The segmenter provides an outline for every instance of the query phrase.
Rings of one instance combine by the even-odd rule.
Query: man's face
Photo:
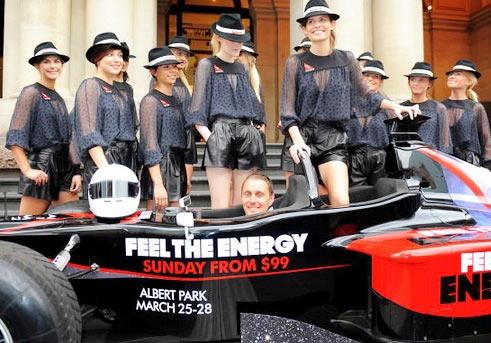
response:
[[[270,194],[268,185],[266,181],[258,179],[249,179],[245,181],[242,190],[241,199],[245,214],[248,215],[266,212],[271,206],[274,200],[274,194]]]

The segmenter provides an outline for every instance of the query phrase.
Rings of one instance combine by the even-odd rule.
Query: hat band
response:
[[[427,76],[433,77],[433,72],[430,71],[425,69],[412,69],[410,73],[410,75],[415,73],[429,75]]]
[[[363,55],[361,56],[357,59],[362,60],[373,61],[374,60],[371,56],[367,55]]]
[[[36,52],[34,56],[47,55],[45,54],[52,53],[57,55],[61,55],[61,54],[57,49],[53,48],[44,48],[46,49],[42,49],[37,52]]]
[[[386,76],[385,72],[382,69],[374,67],[365,67],[362,69],[362,73],[369,72],[373,72],[378,73],[384,76]]]
[[[189,51],[190,50],[190,46],[184,43],[172,43],[168,45],[168,47],[173,48],[181,48],[185,49]]]
[[[121,42],[116,39],[106,39],[99,41],[94,44],[94,45],[107,44],[112,44],[116,45],[121,46]]]
[[[232,29],[221,27],[220,25],[216,24],[216,26],[215,26],[217,30],[223,33],[238,35],[244,35],[245,33],[245,29]]]
[[[313,12],[325,12],[328,14],[335,14],[330,8],[323,6],[314,6],[309,8],[304,11],[304,17]]]
[[[455,65],[453,68],[453,70],[463,70],[468,71],[475,72],[477,71],[473,68],[468,66],[462,65]]]
[[[157,58],[149,62],[148,66],[153,66],[161,62],[166,61],[171,61],[169,60],[175,61],[176,65],[177,64],[179,63],[175,57],[174,55],[166,55]]]
[[[253,54],[257,53],[252,49],[246,46],[242,46],[241,50],[247,51],[248,52],[252,54]]]

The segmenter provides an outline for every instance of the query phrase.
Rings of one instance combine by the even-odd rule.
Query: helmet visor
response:
[[[139,182],[131,182],[119,180],[108,180],[95,183],[89,185],[89,195],[91,199],[112,198],[136,198],[139,194]]]

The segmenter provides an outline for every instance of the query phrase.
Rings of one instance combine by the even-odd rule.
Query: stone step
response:
[[[20,201],[21,196],[17,193],[19,180],[19,169],[0,169],[0,216],[3,216],[5,211],[9,215],[16,215]],[[198,162],[194,165],[192,198],[193,206],[200,207],[206,207],[210,206],[210,201],[208,185],[205,171],[201,169],[201,163],[205,145],[202,143],[197,143],[198,157]],[[280,169],[282,143],[272,143],[267,145],[267,168],[263,171],[272,180],[276,194],[280,195],[285,193],[285,183],[283,173]]]

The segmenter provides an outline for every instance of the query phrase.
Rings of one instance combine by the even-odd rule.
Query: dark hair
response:
[[[36,57],[32,62],[32,65],[40,64],[43,60],[50,56],[55,56],[59,58],[62,64],[64,64],[65,63],[62,58],[58,55],[56,54],[52,54],[54,55],[44,55]]]
[[[269,177],[263,174],[259,173],[253,173],[246,177],[247,178],[243,181],[241,189],[241,194],[243,191],[243,190],[245,183],[249,180],[261,180],[265,182],[267,184],[269,193],[271,195],[275,194],[274,193],[274,191],[272,182],[269,178]]]
[[[118,48],[111,44],[102,44],[95,47],[94,50],[93,56],[94,56],[93,62],[95,65],[104,57],[106,52],[110,50],[119,50],[123,51],[122,48]]]

